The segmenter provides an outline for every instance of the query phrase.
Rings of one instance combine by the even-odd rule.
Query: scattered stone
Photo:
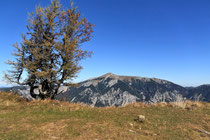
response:
[[[138,115],[137,119],[134,121],[140,122],[141,122],[141,123],[145,121],[145,116],[141,115]]]
[[[57,137],[53,136],[50,138],[55,139],[60,139]]]
[[[137,133],[137,132],[133,130],[128,130],[133,133]]]
[[[199,130],[198,128],[198,131],[206,134],[210,136],[210,132],[209,132],[205,130]]]

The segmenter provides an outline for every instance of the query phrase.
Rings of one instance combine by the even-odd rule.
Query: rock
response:
[[[145,116],[141,115],[138,115],[137,119],[135,120],[138,122],[144,122],[145,120]]]
[[[133,127],[133,125],[134,124],[130,123],[130,126]]]
[[[137,133],[137,132],[133,130],[128,130],[133,133]]]

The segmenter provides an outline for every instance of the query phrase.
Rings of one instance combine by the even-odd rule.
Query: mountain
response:
[[[186,88],[176,84],[169,81],[164,80],[155,78],[150,78],[131,76],[121,76],[110,73],[78,83],[76,87],[70,87],[62,86],[59,90],[60,93],[57,97],[58,100],[66,100],[72,102],[78,102],[88,104],[92,106],[102,107],[107,106],[118,106],[125,105],[130,103],[139,102],[143,101],[147,103],[167,102],[182,101],[188,99],[193,100],[210,101],[210,85],[204,85],[197,87],[190,87]],[[3,89],[12,91],[11,90],[15,93],[19,94],[21,96],[26,98],[31,99],[29,92],[29,87],[12,87],[14,88]]]
[[[12,87],[4,87],[0,88],[0,91],[5,92],[12,92],[12,93],[20,95],[20,96],[28,99],[32,99],[32,98],[29,92],[30,88],[27,86],[14,86]]]
[[[20,89],[21,90],[25,90],[26,88],[26,86],[15,86],[11,87],[1,87],[0,90],[3,91],[7,92]]]
[[[188,93],[187,89],[183,87],[168,81],[155,78],[136,77],[132,76],[120,76],[110,73],[109,73],[102,76],[87,80],[83,82],[79,83],[77,87],[71,87],[65,92],[59,95],[58,94],[58,99],[64,98],[72,102],[80,102],[99,107],[108,106],[117,106],[124,105],[129,103],[138,102],[144,101],[150,103],[163,102],[161,101],[170,102],[179,100],[183,100],[183,98],[187,97]]]
[[[210,85],[203,85],[193,88],[191,88],[189,89],[189,93],[187,97],[188,99],[195,100],[199,100],[203,101],[210,102]]]

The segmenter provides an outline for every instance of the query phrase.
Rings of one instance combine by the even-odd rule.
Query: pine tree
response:
[[[12,54],[16,57],[16,61],[8,61],[8,64],[12,66],[13,69],[8,71],[5,76],[10,82],[19,84],[20,85],[28,85],[30,88],[30,93],[33,98],[37,98],[46,99],[46,98],[55,99],[55,97],[58,93],[58,90],[61,85],[70,85],[73,78],[75,78],[82,67],[79,64],[80,60],[91,56],[91,52],[86,51],[81,48],[81,45],[85,42],[90,41],[92,34],[93,30],[92,29],[93,25],[88,22],[86,18],[82,17],[80,12],[78,10],[76,6],[75,8],[71,1],[71,9],[62,9],[62,5],[57,0],[53,0],[48,8],[44,8],[40,6],[36,7],[36,12],[29,14],[27,29],[28,29],[27,33],[22,36],[23,40],[20,45],[15,44],[16,52]],[[39,90],[39,95],[35,94],[34,92],[35,88]]]

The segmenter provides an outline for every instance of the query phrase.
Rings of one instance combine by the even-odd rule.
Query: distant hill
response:
[[[28,87],[24,86],[14,86],[12,87],[2,87],[1,86],[0,91],[10,92],[8,91],[11,91],[24,90]]]
[[[186,88],[176,84],[169,81],[164,80],[155,78],[151,78],[131,76],[121,76],[110,73],[78,83],[76,87],[61,87],[59,90],[63,92],[57,96],[58,100],[64,99],[69,101],[79,103],[77,102],[88,104],[92,106],[102,107],[107,106],[119,106],[129,104],[127,103],[141,102],[143,101],[149,103],[166,102],[170,102],[181,101],[187,99],[193,100],[210,101],[210,85],[203,85],[198,87],[192,88]],[[24,97],[31,98],[29,94],[28,88],[24,87],[20,88],[16,87],[12,89],[12,91]]]
[[[192,100],[200,100],[210,102],[210,85],[202,85],[194,88],[190,88],[189,91],[189,93],[187,97],[188,98]]]

